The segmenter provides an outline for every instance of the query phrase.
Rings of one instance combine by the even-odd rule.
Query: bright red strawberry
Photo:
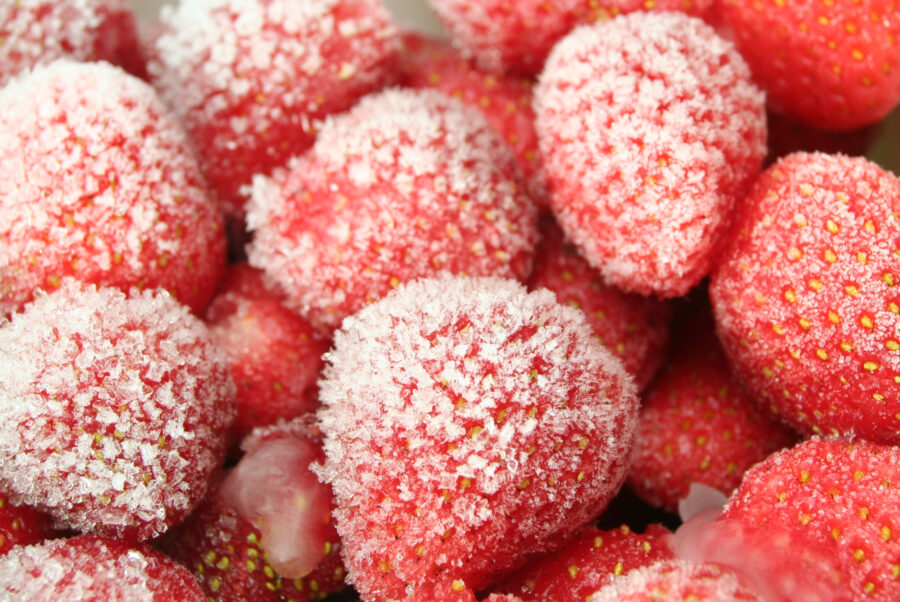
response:
[[[600,276],[565,238],[561,231],[552,219],[544,218],[540,224],[542,240],[537,249],[534,270],[528,282],[529,289],[547,288],[555,293],[559,302],[581,309],[594,330],[595,335],[604,346],[622,360],[627,371],[635,377],[639,390],[647,385],[662,362],[668,338],[671,309],[668,303],[653,298],[623,293],[614,287],[604,284]]]
[[[640,10],[683,11],[697,15],[703,14],[712,4],[714,0],[655,0],[651,2],[644,0],[558,0],[551,2],[544,0],[483,0],[476,2],[461,0],[428,0],[431,6],[462,47],[475,56],[482,68],[495,72],[509,69],[529,74],[538,73],[553,46],[577,24],[597,21]]]
[[[335,488],[337,530],[341,535],[350,579],[365,599],[382,600],[422,594],[447,583],[478,592],[533,555],[553,549],[603,510],[622,482],[630,462],[631,434],[637,410],[634,385],[619,361],[597,343],[581,312],[558,304],[550,291],[528,292],[509,279],[446,277],[410,283],[344,321],[328,359],[321,387],[320,425],[325,435],[326,461],[320,475]]]
[[[146,545],[129,543],[95,536],[81,536],[70,539],[57,539],[34,545],[16,547],[4,556],[0,556],[0,598],[14,600],[76,600],[86,602],[102,602],[114,600],[169,602],[202,602],[206,599],[192,575],[178,564]]]
[[[416,34],[408,34],[404,36],[403,71],[403,84],[413,88],[433,88],[457,98],[466,104],[478,108],[489,123],[514,150],[521,170],[529,184],[529,192],[537,203],[546,204],[546,191],[543,173],[537,151],[537,136],[534,129],[535,114],[532,105],[532,79],[520,76],[489,73],[481,70],[470,60],[448,43]]]
[[[716,0],[718,17],[730,31],[740,51],[750,65],[755,78],[766,91],[769,104],[778,112],[785,113],[800,121],[822,129],[846,130],[874,123],[884,117],[900,100],[900,14],[894,0],[856,0],[849,2],[798,0],[787,2],[748,2],[744,0]]]
[[[761,175],[743,206],[731,243],[713,276],[710,289],[720,337],[731,362],[754,397],[804,433],[852,433],[879,442],[900,443],[900,259],[900,180],[864,159],[816,154],[794,154],[778,162]]]
[[[203,496],[211,476],[224,459],[226,433],[233,416],[233,388],[225,362],[203,323],[163,291],[135,293],[128,297],[119,290],[82,285],[66,279],[57,291],[39,297],[0,327],[0,475],[0,487],[13,500],[34,506],[73,528],[137,540],[153,538],[186,517]]]
[[[52,518],[26,505],[13,504],[6,496],[0,493],[0,557],[15,546],[35,544],[54,536],[57,532],[53,527]]]
[[[698,564],[682,561],[672,560],[637,569],[615,580],[605,587],[587,598],[587,602],[652,602],[656,601],[677,602],[764,602],[764,599],[752,591],[735,572],[716,564]]]
[[[202,1],[179,3],[177,7],[164,9],[160,17],[166,29],[158,38],[147,69],[164,99],[183,122],[201,152],[205,174],[230,216],[242,218],[246,197],[241,188],[250,185],[254,174],[267,174],[312,145],[317,130],[316,121],[329,114],[345,110],[366,93],[379,89],[390,80],[400,44],[382,0],[231,0],[223,2]]]
[[[791,449],[780,452],[748,471],[741,486],[732,497],[722,516],[724,523],[733,522],[767,533],[783,531],[796,534],[797,541],[809,540],[804,548],[821,550],[824,562],[809,563],[802,578],[814,583],[831,587],[823,599],[838,602],[854,600],[894,601],[900,598],[900,539],[896,536],[900,525],[900,489],[896,486],[900,477],[900,449],[862,441],[824,440],[815,437]],[[780,553],[786,557],[797,553],[800,549],[766,545],[766,554]]]
[[[608,282],[628,292],[673,297],[687,293],[708,272],[730,224],[732,208],[762,166],[766,132],[763,94],[751,83],[749,69],[732,45],[699,19],[675,13],[635,13],[590,27],[579,27],[556,46],[534,92],[540,148],[551,194],[551,207],[565,233]]]
[[[224,267],[225,247],[221,216],[209,194],[187,139],[149,85],[107,64],[58,61],[16,79],[0,91],[0,245],[0,314],[9,314],[31,299],[36,289],[53,290],[66,275],[84,282],[122,288],[164,288],[199,314],[205,308],[213,294]]]
[[[769,414],[756,406],[730,371],[726,358],[715,336],[714,325],[708,305],[704,302],[689,309],[690,314],[675,330],[671,357],[662,372],[643,396],[635,457],[628,485],[644,500],[672,512],[677,511],[679,500],[686,498],[692,483],[706,484],[727,495],[740,483],[744,471],[774,451],[793,444],[797,438],[789,429],[773,421]]]
[[[582,602],[592,593],[600,589],[616,577],[638,568],[674,558],[670,542],[672,533],[662,526],[652,525],[642,534],[636,533],[625,525],[617,529],[605,531],[589,526],[558,552],[538,559],[520,569],[509,579],[493,589],[509,593],[517,595],[523,602],[535,601]]]
[[[395,90],[369,96],[348,112],[325,122],[314,148],[268,178],[256,178],[247,221],[256,234],[249,251],[250,264],[262,269],[287,292],[288,304],[324,333],[337,326],[344,317],[380,298],[400,283],[445,272],[523,278],[529,274],[537,233],[535,204],[523,193],[520,174],[511,151],[476,110],[433,90]]]
[[[235,440],[239,441],[255,427],[273,424],[280,419],[289,420],[316,409],[318,402],[315,385],[322,363],[321,356],[329,347],[328,342],[317,337],[307,322],[285,307],[283,294],[268,285],[261,272],[243,264],[229,266],[218,293],[207,311],[207,322],[214,340],[226,353],[232,378],[236,386],[237,417],[232,428]]]
[[[14,76],[41,64],[46,64],[62,57],[85,62],[105,61],[122,67],[134,75],[143,76],[145,71],[135,20],[130,3],[126,0],[18,0],[0,3],[0,87]]]

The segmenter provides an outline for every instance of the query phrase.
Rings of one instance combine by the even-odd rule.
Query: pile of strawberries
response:
[[[125,0],[20,0],[0,5],[0,599],[490,601],[895,601],[900,593],[900,178],[858,155],[900,99],[900,10],[889,0],[814,2],[571,0],[430,0],[453,39],[449,43],[401,30],[378,0],[181,0],[141,33]]]

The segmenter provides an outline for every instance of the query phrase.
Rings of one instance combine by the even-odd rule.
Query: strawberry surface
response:
[[[108,64],[59,61],[38,68],[0,89],[0,250],[0,314],[9,314],[31,299],[36,289],[53,290],[67,275],[84,282],[122,288],[164,288],[198,313],[203,310],[211,299],[225,263],[225,244],[221,215],[211,199],[187,139],[149,85]]]
[[[900,180],[865,159],[803,153],[787,156],[762,174],[745,201],[735,230],[736,234],[713,276],[710,289],[719,334],[732,365],[757,400],[804,433],[853,433],[879,442],[900,443],[900,219]]]
[[[855,0],[851,2],[796,0],[789,2],[748,2],[744,0],[717,0],[716,12],[752,69],[754,77],[766,91],[768,101],[774,109],[810,125],[826,129],[841,130],[856,128],[880,121],[900,100],[900,14],[894,0]]]
[[[551,207],[565,233],[607,282],[629,292],[670,297],[684,295],[708,273],[731,219],[732,208],[761,167],[765,152],[766,131],[763,94],[751,83],[749,69],[735,49],[699,19],[676,13],[640,13],[576,29],[556,46],[534,91],[539,143],[551,193]]]
[[[674,560],[661,562],[635,570],[616,580],[587,598],[588,602],[653,602],[657,601],[676,602],[763,602],[763,599],[747,587],[737,574],[726,568],[715,564],[697,564]]]
[[[206,177],[219,196],[228,215],[242,218],[246,199],[242,190],[256,174],[266,174],[308,148],[315,139],[317,119],[349,108],[357,99],[390,81],[400,45],[388,14],[380,0],[199,0],[182,2],[161,12],[164,30],[158,37],[147,69],[165,101],[184,123],[200,151]]]
[[[262,270],[286,292],[289,307],[305,317],[324,334],[338,325],[344,317],[380,298],[400,283],[449,271],[478,276],[491,275],[522,279],[529,274],[537,233],[536,206],[522,191],[521,177],[511,151],[476,110],[433,90],[397,90],[369,96],[348,112],[325,121],[315,146],[305,155],[290,162],[288,168],[255,180],[247,222],[256,235],[249,251],[249,263]]]
[[[13,504],[8,497],[0,493],[0,557],[15,546],[35,544],[54,536],[56,532],[53,528],[52,518],[24,504]]]
[[[535,554],[555,548],[603,509],[622,483],[630,462],[631,436],[637,409],[634,385],[618,361],[596,342],[581,312],[558,304],[550,291],[528,292],[509,279],[447,277],[410,283],[344,321],[336,336],[321,385],[320,425],[325,435],[326,461],[319,475],[335,487],[335,515],[350,579],[365,600],[379,600],[425,595],[437,586],[479,591]]]

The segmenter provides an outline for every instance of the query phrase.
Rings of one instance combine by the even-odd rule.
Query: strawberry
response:
[[[22,600],[77,600],[87,602],[100,602],[108,600],[151,600],[159,602],[201,602],[206,600],[197,583],[188,571],[170,559],[146,545],[88,535],[71,538],[51,540],[40,544],[16,547],[4,556],[0,556],[0,598]]]
[[[763,602],[764,599],[749,589],[737,574],[726,568],[715,564],[698,564],[675,560],[661,562],[635,570],[617,579],[587,598],[588,602],[650,602],[664,600],[668,602]]]
[[[316,409],[318,403],[315,385],[322,362],[321,356],[328,348],[328,343],[317,337],[307,322],[285,307],[283,293],[268,286],[261,272],[242,263],[229,266],[219,291],[207,311],[207,324],[215,341],[226,353],[232,378],[236,386],[235,402],[238,413],[232,428],[234,440],[239,441],[255,427],[273,424],[280,419],[288,420]]]
[[[226,431],[233,417],[233,388],[223,359],[202,322],[164,292],[134,292],[130,297],[114,289],[93,287],[66,280],[55,292],[41,296],[0,327],[0,475],[0,486],[14,502],[31,505],[76,530],[97,532],[134,541],[157,536],[186,516],[203,497],[211,475],[223,461]]]
[[[558,304],[550,291],[527,292],[523,286],[505,279],[446,276],[409,283],[345,320],[328,358],[321,387],[320,425],[325,435],[326,460],[319,476],[334,486],[336,527],[341,536],[349,577],[364,599],[379,600],[421,595],[448,584],[458,590],[480,591],[535,554],[551,550],[601,512],[618,489],[628,469],[637,401],[634,386],[619,362],[596,342],[581,312]]]
[[[158,36],[147,69],[165,101],[182,121],[201,152],[205,175],[222,202],[226,213],[235,218],[243,217],[246,198],[242,189],[250,185],[253,174],[267,174],[313,144],[317,120],[350,107],[357,99],[389,82],[401,44],[381,0],[198,0],[163,9],[160,17],[165,30]]]
[[[712,277],[710,290],[720,338],[732,364],[753,397],[803,433],[845,433],[893,444],[900,443],[900,296],[898,262],[900,255],[900,180],[864,159],[800,153],[788,156],[764,172],[754,186],[742,208],[733,239]]]
[[[104,61],[120,66],[138,77],[146,73],[133,12],[128,0],[17,0],[0,4],[0,86],[6,84],[12,77],[35,67],[64,57],[84,62]]]
[[[599,275],[564,237],[560,229],[552,219],[546,218],[540,221],[541,242],[537,249],[534,270],[527,284],[531,290],[546,288],[556,293],[559,302],[581,309],[591,325],[598,340],[609,350],[622,360],[627,371],[635,377],[639,389],[645,388],[662,362],[668,338],[668,326],[671,313],[669,304],[656,299],[624,294],[614,287],[604,284]]]
[[[718,0],[716,6],[718,17],[730,31],[740,51],[750,65],[756,80],[766,90],[768,100],[773,109],[815,127],[834,130],[852,129],[880,121],[900,100],[900,50],[897,39],[900,34],[900,14],[893,0],[856,0],[852,2],[817,2],[806,0],[789,2],[749,3],[744,0]]]
[[[537,234],[536,207],[521,191],[520,175],[511,152],[478,111],[434,90],[392,90],[365,98],[349,112],[327,120],[313,149],[269,178],[256,178],[247,220],[256,237],[249,249],[249,261],[283,287],[289,307],[301,314],[324,334],[338,325],[343,318],[384,295],[400,283],[444,272],[523,278],[529,274]]]
[[[676,13],[648,13],[638,12],[574,31],[556,46],[535,89],[536,127],[551,194],[551,207],[566,235],[607,282],[625,291],[669,297],[682,296],[708,272],[730,222],[730,212],[745,187],[759,171],[765,152],[764,95],[750,82],[750,71],[735,49],[699,19]]]
[[[670,543],[671,532],[659,525],[650,525],[644,534],[636,534],[626,524],[616,529],[605,531],[589,526],[558,552],[535,560],[515,573],[512,577],[493,589],[515,594],[524,602],[533,601],[582,602],[592,593],[600,589],[616,577],[638,568],[674,558]]]
[[[534,127],[535,114],[532,105],[532,80],[526,77],[485,72],[448,43],[416,34],[408,34],[403,37],[404,47],[401,64],[403,74],[402,83],[408,87],[437,89],[479,109],[487,121],[514,150],[519,166],[529,185],[529,192],[536,202],[546,205],[546,192],[543,172],[537,150],[537,137]]]
[[[67,275],[87,283],[123,288],[164,288],[196,312],[202,312],[213,295],[224,266],[225,246],[221,217],[209,194],[185,134],[170,116],[149,85],[105,63],[81,64],[66,60],[39,67],[0,89],[0,236],[0,314],[10,314],[32,298],[36,289],[53,290]]]
[[[26,505],[13,504],[6,496],[0,493],[0,557],[15,546],[36,544],[46,539],[53,537],[56,532],[53,528],[52,520],[46,515]]]
[[[501,0],[482,0],[478,2],[468,2],[464,0],[428,0],[430,4],[449,31],[466,50],[474,55],[482,68],[496,72],[508,69],[528,74],[539,73],[545,59],[555,44],[578,24],[606,20],[621,14],[642,10],[684,11],[697,15],[703,14],[712,4],[714,0],[655,0],[651,2],[644,0],[558,0],[552,3],[541,0],[519,0],[513,3]]]
[[[663,371],[643,396],[635,457],[628,485],[644,500],[672,512],[677,511],[680,499],[686,498],[692,483],[701,483],[728,494],[739,484],[744,471],[776,450],[795,443],[795,435],[756,406],[729,370],[726,358],[715,336],[714,325],[708,305],[704,303],[692,306],[688,314],[675,330],[676,338],[670,359]]]

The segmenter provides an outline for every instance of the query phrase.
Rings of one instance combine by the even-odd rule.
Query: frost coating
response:
[[[620,485],[629,466],[637,404],[634,385],[618,360],[597,344],[580,311],[557,304],[553,294],[545,290],[529,293],[517,283],[499,278],[442,277],[410,283],[344,321],[336,336],[321,385],[320,423],[325,436],[326,461],[320,476],[335,487],[336,517],[351,578],[361,593],[399,597],[445,579],[461,579],[473,590],[479,589],[531,552],[549,549],[602,510]]]
[[[565,232],[609,282],[627,291],[668,297],[683,295],[707,273],[738,196],[760,168],[765,152],[766,131],[763,94],[751,83],[749,69],[733,47],[700,20],[675,13],[636,13],[593,26],[578,27],[554,48],[535,91],[538,137],[552,194],[551,205]]]
[[[203,324],[165,293],[148,291],[128,297],[112,289],[98,289],[66,281],[59,290],[36,299],[0,329],[0,486],[14,502],[31,504],[76,529],[141,540],[156,536],[186,516],[203,496],[211,473],[219,466],[224,450],[224,433],[233,418],[233,389],[224,359],[212,344]]]
[[[712,564],[696,564],[677,560],[661,562],[650,566],[636,569],[617,579],[588,598],[588,602],[649,602],[655,600],[690,600],[698,602],[763,602],[763,599],[747,588],[737,575],[728,569]]]

